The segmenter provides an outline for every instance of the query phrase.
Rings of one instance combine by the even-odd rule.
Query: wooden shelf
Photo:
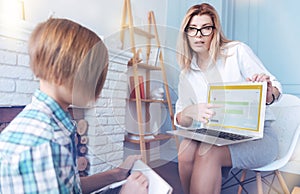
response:
[[[155,38],[155,35],[152,34],[142,29],[137,27],[133,27],[134,33],[141,36],[152,39]],[[128,25],[124,25],[123,28],[124,30],[128,30],[129,28],[129,26]]]
[[[163,56],[162,52],[160,52],[160,47],[161,49],[159,37],[153,10],[148,12],[148,28],[147,30],[134,26],[130,0],[124,0],[123,13],[122,15],[120,39],[122,44],[122,48],[124,48],[125,42],[125,31],[129,36],[129,41],[133,55],[128,66],[132,71],[134,79],[129,78],[130,90],[130,96],[127,102],[135,102],[136,106],[137,127],[139,134],[136,134],[138,138],[131,138],[125,136],[126,141],[138,144],[140,144],[141,156],[146,164],[149,157],[149,150],[150,142],[159,141],[173,138],[173,136],[166,134],[160,134],[150,137],[146,134],[139,136],[144,131],[150,131],[150,122],[143,122],[150,120],[150,103],[164,103],[168,104],[169,113],[173,130],[177,130],[173,122],[173,113],[170,94],[169,92],[167,79]],[[166,100],[160,100],[150,99],[151,73],[152,70],[161,72],[161,81],[163,82],[165,90],[164,91]],[[141,50],[136,51],[135,36],[138,35],[145,37],[141,40],[145,41],[145,46],[147,59],[143,62],[139,63],[139,55]],[[151,53],[152,42],[156,42],[157,53],[155,65],[147,64]],[[140,82],[140,71],[145,74],[145,81]],[[133,89],[136,95],[132,95]],[[140,41],[142,37],[138,37]],[[141,87],[145,83],[145,87]],[[175,137],[177,146],[177,140],[175,135]],[[154,38],[157,41],[153,41]]]
[[[162,100],[150,99],[141,99],[143,98],[139,99],[142,101],[140,102],[151,103],[167,103],[167,101],[166,100]],[[127,100],[134,102],[137,100],[134,98],[131,98]]]
[[[147,70],[155,70],[159,71],[162,70],[161,67],[147,64],[143,63],[137,63],[138,68],[139,68]],[[129,67],[132,67],[132,65],[129,65]]]
[[[154,138],[148,139],[145,138],[145,143],[149,143],[158,141],[167,140],[173,138],[174,138],[174,136],[169,134],[157,134],[159,135],[154,135],[153,134]],[[140,142],[140,140],[138,139],[132,139],[127,135],[125,135],[125,141],[127,142],[136,143],[134,144],[139,144]]]
[[[143,63],[139,63],[137,64],[139,68],[145,69],[148,70],[161,70],[161,67],[147,64]]]

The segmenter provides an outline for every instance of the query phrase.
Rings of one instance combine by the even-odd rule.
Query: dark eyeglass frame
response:
[[[188,36],[193,37],[197,36],[198,32],[200,32],[200,35],[203,36],[207,36],[211,35],[213,31],[215,28],[216,27],[212,25],[210,26],[205,26],[201,28],[191,27],[193,26],[188,26],[185,28],[185,32]],[[203,34],[202,30],[206,29],[208,28],[212,28],[211,32],[208,34]],[[188,34],[188,30],[191,29],[196,30],[196,33],[193,35]]]

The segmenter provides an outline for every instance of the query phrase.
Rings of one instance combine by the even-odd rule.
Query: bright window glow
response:
[[[23,19],[23,6],[24,0],[0,0],[0,14],[1,20],[9,25],[13,25],[16,21]]]

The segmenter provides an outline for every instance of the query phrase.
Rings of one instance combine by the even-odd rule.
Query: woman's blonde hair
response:
[[[187,34],[185,32],[186,27],[188,27],[192,18],[197,15],[199,16],[203,15],[207,15],[210,16],[214,26],[213,37],[211,43],[209,52],[211,57],[213,60],[213,62],[215,62],[220,54],[221,49],[224,44],[230,42],[230,40],[225,37],[222,31],[220,20],[217,12],[214,7],[209,4],[205,3],[201,3],[203,4],[198,4],[191,7],[187,12],[182,22],[179,33],[177,44],[177,60],[182,69],[189,69],[193,55],[193,51],[189,44],[188,37],[187,39]]]
[[[51,18],[46,21],[38,25],[33,31],[29,40],[29,47],[30,65],[36,77],[49,82],[64,86],[71,91],[74,87],[74,80],[79,78],[86,83],[80,83],[85,88],[81,88],[82,92],[88,92],[88,95],[96,99],[100,93],[105,81],[108,67],[108,55],[106,47],[98,36],[90,30],[72,21],[65,19]],[[92,84],[92,86],[87,87],[87,84]],[[94,80],[87,79],[92,77]],[[85,68],[85,72],[81,71]],[[93,88],[91,92],[91,87]]]

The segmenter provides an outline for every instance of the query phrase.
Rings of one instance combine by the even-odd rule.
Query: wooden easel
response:
[[[167,103],[168,109],[172,124],[172,129],[176,130],[173,120],[174,120],[174,116],[168,85],[165,67],[162,52],[160,51],[161,47],[157,28],[153,10],[148,13],[148,31],[145,31],[134,26],[133,21],[131,6],[130,0],[124,0],[121,28],[120,38],[122,45],[122,49],[124,48],[125,30],[129,30],[129,35],[131,51],[133,53],[132,64],[134,80],[135,92],[135,100],[137,116],[138,123],[139,137],[139,141],[141,154],[144,162],[147,163],[148,160],[146,150],[146,144],[148,145],[149,142],[165,140],[171,138],[171,136],[165,134],[163,135],[156,136],[154,140],[145,140],[145,130],[143,126],[142,109],[142,102],[146,104],[146,117],[150,117],[149,112],[149,104],[154,102]],[[146,81],[146,99],[141,99],[140,96],[141,91],[140,90],[138,77],[140,68],[146,70],[146,80],[150,79],[150,71],[162,71],[162,78],[165,90],[166,102],[164,101],[153,100],[149,99],[150,87],[150,82]],[[145,63],[139,63],[139,57],[136,49],[135,40],[135,34],[145,37],[147,40],[147,44],[146,59]],[[159,66],[148,65],[151,48],[151,42],[152,38],[156,40],[156,46],[159,50]],[[175,136],[177,149],[179,144],[176,136]],[[146,127],[150,129],[150,126]]]

